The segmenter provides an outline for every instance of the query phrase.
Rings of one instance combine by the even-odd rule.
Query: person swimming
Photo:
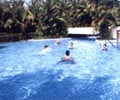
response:
[[[53,45],[52,48],[53,48],[61,44],[61,40],[59,39],[57,39]]]
[[[45,45],[41,51],[41,52],[37,54],[45,54],[51,51],[51,48],[47,45]]]
[[[69,49],[73,49],[74,47],[73,46],[73,42],[70,42]]]
[[[59,40],[58,38],[56,41],[56,44],[60,44],[61,42],[60,38]]]
[[[107,50],[108,50],[106,42],[105,44],[103,44],[102,50],[106,51]]]
[[[68,50],[65,51],[65,55],[62,59],[61,57],[61,61],[57,62],[56,65],[61,64],[75,64],[76,63],[72,57],[70,55],[70,51]]]
[[[68,50],[66,50],[65,55],[62,59],[64,61],[70,61],[74,59],[70,56],[70,51]]]

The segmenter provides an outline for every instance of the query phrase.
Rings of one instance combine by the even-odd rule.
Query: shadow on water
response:
[[[103,88],[104,82],[105,84],[108,79],[103,77],[104,78],[99,77],[95,79],[92,83],[88,83],[88,81],[84,80],[80,80],[79,85],[82,85],[82,88],[77,88],[75,87],[76,83],[76,79],[72,77],[67,77],[69,78],[66,78],[62,81],[61,82],[50,80],[46,82],[39,87],[38,86],[37,93],[35,95],[31,95],[27,100],[101,100],[100,96],[105,94],[105,92]],[[83,82],[84,81],[86,82]]]
[[[0,49],[2,49],[6,48],[6,46],[0,46]]]
[[[73,86],[72,78],[68,77],[70,78],[67,78],[60,82],[56,81],[50,80],[43,84],[39,87],[38,86],[37,93],[36,94],[31,96],[31,97],[28,98],[28,100],[34,100],[32,99],[36,100],[40,99],[38,100],[70,100],[72,94],[72,90]]]
[[[32,73],[20,74],[13,77],[9,77],[4,80],[0,80],[0,100],[28,100],[27,97],[28,99],[29,95],[34,94],[34,91],[38,92],[37,91],[37,89],[39,85],[44,83],[45,82],[49,80],[47,79],[51,80],[53,76],[52,72],[53,73],[52,69],[51,71],[50,69],[47,73],[47,76],[46,73],[45,74],[43,70],[42,70],[35,73]],[[58,72],[61,73],[61,71]],[[34,98],[33,100],[35,100]],[[37,100],[39,100],[38,98]]]
[[[67,77],[60,81],[57,80],[56,77],[60,78],[59,77],[63,72],[64,71],[60,70],[54,73],[52,70],[50,70],[46,73],[45,73],[42,71],[38,71],[37,73],[33,74],[24,74],[18,75],[10,79],[0,82],[0,100],[102,100],[100,97],[100,96],[105,94],[106,90],[105,92],[104,86],[107,82],[109,79],[109,77],[97,77],[91,82],[87,79],[80,79],[73,77]]]
[[[87,82],[83,83],[85,82],[81,82],[78,84],[83,84],[83,87],[79,89],[77,89],[77,90],[73,95],[70,100],[102,100],[100,96],[105,94],[104,88],[103,87],[105,83],[106,85],[106,83],[108,79],[109,78],[103,77],[96,77],[93,81],[92,83],[90,82],[91,83]]]
[[[15,85],[10,84],[7,82],[0,82],[0,100],[16,100],[17,99],[16,95],[16,92]]]

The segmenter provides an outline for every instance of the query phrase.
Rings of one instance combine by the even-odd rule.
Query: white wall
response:
[[[116,39],[117,37],[117,30],[120,30],[120,26],[117,27],[112,30],[112,35],[113,39]]]
[[[91,27],[76,27],[74,28],[68,28],[68,34],[78,34],[87,35],[91,35],[96,34],[95,30]]]

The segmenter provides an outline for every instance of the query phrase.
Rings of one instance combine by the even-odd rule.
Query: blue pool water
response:
[[[53,47],[49,52],[42,54],[39,53],[46,44],[52,46],[55,42],[55,40],[36,40],[7,43],[1,43],[0,46],[0,100],[120,100],[120,59],[120,49],[108,45],[108,51],[102,51],[99,45],[95,40],[67,39],[60,39],[62,40],[61,44]],[[67,47],[71,41],[74,43],[74,49],[70,49],[71,54],[74,59],[75,63],[68,63],[64,62],[58,63],[63,56],[65,51],[70,48]]]

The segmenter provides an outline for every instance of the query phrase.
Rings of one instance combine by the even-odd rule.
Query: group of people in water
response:
[[[60,59],[63,61],[69,61],[73,60],[73,59],[70,54],[70,50],[66,50],[65,52],[65,56],[62,58]],[[47,45],[45,45],[42,51],[41,52],[41,53],[45,53],[50,51],[52,49]],[[61,40],[57,39],[55,43],[52,47],[53,48],[55,46],[60,44],[61,42]],[[73,46],[73,42],[70,42],[69,49],[73,49],[74,47]]]
[[[73,61],[73,59],[71,55],[70,54],[70,50],[69,49],[74,49],[74,45],[73,42],[70,42],[69,47],[68,51],[67,49],[65,52],[65,56],[62,58],[60,59],[63,61]],[[45,53],[51,50],[51,48],[47,45],[45,45],[42,51],[40,52]],[[107,44],[106,43],[102,43],[100,44],[103,51],[109,50],[107,48]],[[57,39],[59,40],[56,40],[55,44],[51,47],[53,47],[60,44],[61,42],[61,40]]]

